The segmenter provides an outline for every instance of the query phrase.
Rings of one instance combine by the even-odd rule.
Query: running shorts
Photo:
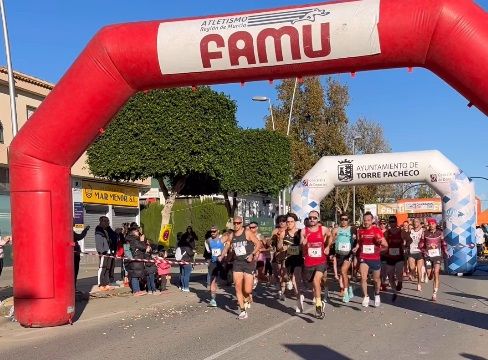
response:
[[[346,261],[352,262],[352,254],[346,255],[342,255],[336,254],[337,265],[338,269],[342,267],[343,263]]]
[[[316,272],[320,272],[323,274],[326,272],[327,268],[327,267],[326,263],[323,264],[309,267],[305,267],[304,270],[305,279],[309,281],[310,282],[312,282],[314,278]]]
[[[233,271],[234,273],[241,272],[253,275],[256,267],[256,263],[254,262],[238,261],[234,261],[233,266]]]
[[[304,260],[302,256],[291,256],[286,259],[285,264],[288,274],[292,275],[294,272],[296,267],[303,267],[304,265]]]
[[[443,258],[439,256],[440,257],[425,257],[425,262],[426,268],[432,268],[433,265],[438,264],[442,264],[442,262]]]
[[[369,269],[373,271],[379,271],[381,268],[381,261],[379,260],[372,260],[360,259],[360,263],[362,264],[363,263],[367,265],[368,265]]]
[[[407,256],[410,258],[415,259],[413,260],[417,261],[422,259],[422,254],[420,253],[411,253]]]
[[[218,262],[210,262],[208,265],[208,274],[212,277],[217,277],[221,275],[224,271],[224,269],[222,263]]]

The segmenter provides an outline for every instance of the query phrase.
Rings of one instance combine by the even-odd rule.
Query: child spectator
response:
[[[147,292],[154,294],[152,295],[157,295],[156,291],[155,280],[155,276],[157,272],[157,268],[155,263],[151,255],[151,251],[149,251],[144,254],[145,266],[147,288]]]
[[[156,262],[159,284],[159,289],[161,292],[167,290],[167,279],[171,273],[171,265],[167,262],[165,260],[167,254],[165,250],[159,252],[158,256],[155,256],[154,259]]]

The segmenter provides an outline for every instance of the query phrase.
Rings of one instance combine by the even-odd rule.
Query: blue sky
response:
[[[354,79],[347,75],[337,75],[338,79],[349,86],[351,101],[348,111],[351,121],[364,116],[381,124],[394,151],[411,151],[431,149],[438,149],[471,176],[488,177],[488,160],[485,156],[484,146],[488,137],[488,118],[475,108],[468,108],[466,99],[433,74],[423,69],[415,69],[411,74],[405,69],[359,72]],[[309,0],[253,0],[211,1],[207,0],[153,1],[104,0],[64,1],[5,0],[14,69],[55,83],[68,68],[97,30],[106,25],[116,23],[205,15],[313,3]],[[254,82],[242,87],[238,84],[222,85],[215,88],[229,94],[238,104],[238,121],[242,127],[261,127],[268,110],[266,104],[251,101],[252,96],[261,95],[276,99],[275,87],[265,82]],[[488,207],[488,181],[476,180],[477,194],[482,198],[484,207]],[[488,11],[488,0],[475,0],[478,4]],[[0,63],[5,63],[3,41],[0,52]]]

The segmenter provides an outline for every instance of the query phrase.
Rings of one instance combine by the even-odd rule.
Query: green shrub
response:
[[[159,235],[161,227],[161,221],[162,217],[161,212],[164,206],[157,203],[150,203],[149,206],[141,211],[141,225],[143,228],[144,233],[147,239],[152,243],[158,243]]]

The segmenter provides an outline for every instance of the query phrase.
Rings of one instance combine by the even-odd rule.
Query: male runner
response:
[[[287,276],[286,272],[285,261],[287,252],[287,248],[284,244],[284,239],[286,227],[286,215],[280,215],[277,219],[277,227],[273,230],[272,235],[272,245],[275,250],[272,262],[273,266],[273,272],[278,281],[279,286],[278,299],[284,301],[285,299],[285,292]]]
[[[389,218],[389,228],[384,235],[388,245],[388,250],[385,256],[386,260],[386,268],[389,282],[393,292],[393,296],[392,301],[396,301],[397,297],[397,292],[401,291],[402,287],[404,260],[404,241],[402,235],[402,230],[398,225],[396,215],[391,215]]]
[[[216,300],[217,284],[217,278],[222,275],[223,271],[222,258],[221,256],[225,247],[225,245],[222,239],[216,226],[212,226],[210,230],[211,237],[206,240],[205,246],[207,250],[211,255],[211,257],[208,266],[208,271],[210,286],[210,292],[211,298],[209,306],[213,307],[217,306]]]
[[[226,244],[220,260],[225,257],[230,248],[234,251],[235,257],[233,264],[233,278],[236,291],[236,296],[240,310],[239,319],[248,319],[247,309],[250,307],[255,267],[255,260],[260,249],[261,243],[256,236],[251,230],[246,230],[243,226],[243,220],[241,216],[236,216],[233,221],[234,229],[234,233],[229,235],[230,241]]]
[[[440,268],[443,257],[449,257],[447,250],[447,245],[444,239],[442,230],[437,229],[437,222],[434,218],[428,219],[428,229],[424,233],[419,243],[419,247],[423,254],[428,277],[431,281],[434,277],[433,286],[432,302],[437,300],[437,294],[440,283]]]
[[[368,307],[370,299],[368,295],[367,286],[368,271],[372,269],[373,275],[373,279],[375,287],[375,307],[379,307],[381,303],[379,294],[381,282],[380,275],[381,266],[380,253],[382,249],[386,250],[388,246],[382,231],[377,227],[373,226],[373,216],[370,212],[366,212],[363,217],[363,226],[360,230],[359,228],[357,237],[358,239],[357,244],[353,250],[355,253],[359,251],[359,256],[361,280],[361,285],[364,298],[363,297],[362,307]]]
[[[342,301],[347,304],[354,296],[353,289],[349,282],[349,277],[348,275],[351,267],[353,255],[352,249],[356,246],[356,229],[349,225],[349,221],[348,216],[345,214],[340,216],[340,226],[334,229],[332,236],[332,243],[334,244],[335,254],[338,270],[340,271],[339,280],[340,285],[343,296]]]
[[[327,268],[327,258],[329,251],[329,246],[330,230],[326,227],[319,224],[319,213],[316,211],[311,211],[308,216],[309,222],[309,227],[305,228],[301,233],[301,240],[300,242],[303,247],[304,259],[304,273],[308,281],[313,283],[313,289],[314,301],[316,309],[316,317],[320,319],[324,318],[325,314],[324,309],[324,303],[321,297],[321,287],[322,279]]]

